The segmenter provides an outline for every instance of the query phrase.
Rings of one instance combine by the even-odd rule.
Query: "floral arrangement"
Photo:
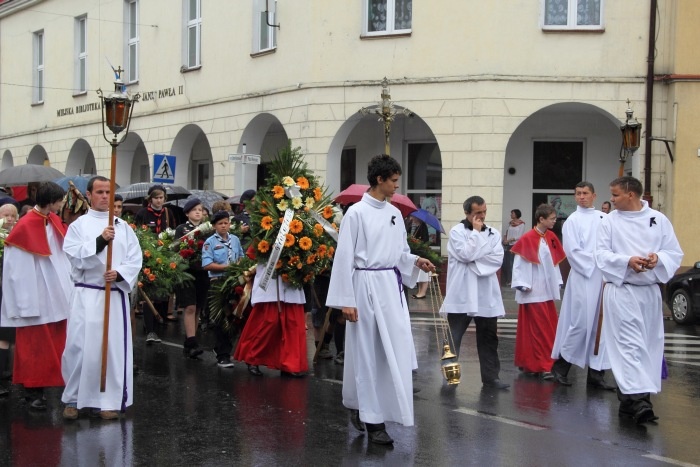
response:
[[[423,242],[419,239],[408,235],[407,240],[411,253],[427,259],[431,261],[436,267],[436,270],[439,271],[443,258],[434,250],[430,246],[429,242]]]
[[[174,288],[193,280],[192,276],[186,272],[189,265],[178,253],[171,250],[168,246],[172,241],[174,233],[168,231],[162,232],[157,236],[146,226],[137,227],[131,224],[138,239],[143,255],[143,264],[138,280],[138,288],[152,300],[161,300],[166,299],[173,292]]]
[[[210,222],[204,222],[195,229],[181,237],[177,242],[173,242],[172,246],[177,247],[179,254],[183,259],[191,264],[201,266],[202,256],[202,248],[206,239],[210,236],[213,231],[213,228]]]
[[[267,264],[272,253],[287,210],[291,209],[294,215],[289,225],[289,229],[284,238],[284,245],[279,258],[274,265],[276,275],[293,288],[302,288],[304,284],[312,282],[315,276],[330,267],[335,250],[336,242],[330,234],[337,232],[338,228],[333,222],[334,212],[330,198],[316,176],[308,169],[299,147],[292,149],[289,141],[287,147],[279,151],[269,167],[269,177],[253,199],[245,204],[250,215],[253,241],[251,246],[258,262],[262,264]]]
[[[230,264],[225,272],[223,279],[213,282],[210,289],[209,308],[209,316],[212,321],[222,324],[223,329],[233,335],[242,328],[250,308],[249,303],[256,266],[256,261],[244,255],[238,263]]]

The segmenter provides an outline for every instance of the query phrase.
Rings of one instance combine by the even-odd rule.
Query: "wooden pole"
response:
[[[105,392],[106,386],[107,357],[108,353],[108,340],[110,312],[111,282],[105,282],[105,300],[104,311],[103,332],[101,360],[100,392]],[[112,149],[111,154],[110,181],[110,197],[114,197],[115,187],[116,161],[117,139],[115,134],[111,144]],[[107,247],[106,271],[112,270],[112,261],[113,241],[109,240]],[[114,220],[114,204],[110,199],[109,207],[108,226],[113,228]]]

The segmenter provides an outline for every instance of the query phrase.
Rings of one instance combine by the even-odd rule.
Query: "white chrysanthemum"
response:
[[[302,197],[294,197],[292,200],[292,205],[294,209],[298,209],[302,207],[303,206],[303,202],[301,198]]]
[[[283,178],[282,182],[285,186],[290,187],[294,185],[295,183],[294,179],[288,176],[287,176]]]
[[[276,205],[277,207],[280,211],[284,211],[288,208],[288,204],[286,200],[282,200]]]

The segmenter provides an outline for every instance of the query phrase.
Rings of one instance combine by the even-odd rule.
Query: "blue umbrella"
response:
[[[410,215],[424,222],[428,225],[432,227],[436,230],[442,233],[446,233],[440,222],[437,218],[425,209],[419,209],[410,213]]]

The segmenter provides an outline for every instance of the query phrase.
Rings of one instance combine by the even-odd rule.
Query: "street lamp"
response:
[[[382,85],[381,100],[378,105],[360,108],[359,112],[363,115],[367,115],[371,113],[376,113],[379,117],[378,121],[383,122],[384,127],[385,145],[385,154],[390,155],[390,137],[391,125],[397,113],[399,113],[394,106],[389,91],[389,84],[388,80],[385,76],[381,83]],[[406,108],[403,108],[400,112],[407,116],[413,116],[413,112]]]
[[[120,76],[123,70],[119,67],[115,72],[114,92],[106,98],[101,89],[96,90],[101,100],[103,137],[111,146],[110,187],[110,196],[114,197],[117,146],[126,139],[134,105],[140,98],[139,94],[131,96],[127,93]],[[110,303],[111,289],[111,282],[105,282],[105,298],[101,363],[100,391],[105,393],[107,360]],[[113,242],[109,241],[107,246],[106,271],[112,270],[112,250]],[[114,221],[114,203],[110,200],[109,207],[108,225],[112,228]],[[106,136],[105,125],[114,134],[111,140]],[[126,129],[126,131],[121,139],[117,139],[119,134]]]
[[[627,101],[628,107],[626,111],[626,119],[625,124],[620,127],[622,135],[622,145],[620,153],[620,162],[619,177],[623,175],[625,163],[628,157],[632,156],[636,150],[640,148],[641,130],[642,124],[638,122],[636,118],[633,118],[633,111],[631,108],[629,98]]]

